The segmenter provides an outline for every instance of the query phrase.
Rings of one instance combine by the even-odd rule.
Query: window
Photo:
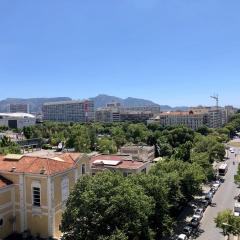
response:
[[[40,196],[40,188],[38,187],[33,187],[33,206],[41,207],[40,206],[40,199],[41,201]]]
[[[42,206],[41,205],[41,187],[40,182],[36,182],[38,181],[34,182],[33,182],[31,186],[32,186],[32,202],[33,206],[38,207]]]
[[[62,180],[61,184],[62,198],[62,202],[66,202],[69,196],[69,179],[66,177],[65,176]]]
[[[4,224],[3,218],[0,218],[0,228],[3,227],[3,222]]]
[[[81,166],[82,170],[80,171],[82,171],[82,175],[84,175],[86,173],[86,169],[85,164],[82,164],[82,168]]]
[[[127,177],[131,175],[133,173],[129,172],[123,172],[123,177]]]

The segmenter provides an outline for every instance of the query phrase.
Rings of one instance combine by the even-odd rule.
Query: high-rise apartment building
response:
[[[96,110],[95,120],[98,122],[103,122],[108,123],[113,122],[117,122],[121,121],[122,122],[126,121],[133,122],[145,122],[156,114],[160,113],[160,106],[149,106],[129,107],[124,107],[120,105],[120,103],[113,102],[108,104],[107,104],[105,108],[100,108]]]
[[[19,103],[11,103],[10,105],[9,103],[8,110],[11,113],[29,113],[29,104]]]
[[[90,122],[94,121],[95,117],[94,106],[94,101],[92,100],[84,100],[82,101],[70,101],[52,102],[43,104],[42,110],[43,114],[43,120],[55,121],[62,122]]]
[[[145,112],[150,112],[154,114],[159,114],[160,112],[160,106],[158,105],[151,105],[153,106],[149,105],[151,106],[146,106],[126,107],[121,108],[121,111],[130,111]]]
[[[164,126],[182,125],[190,128],[194,130],[195,130],[202,126],[206,126],[210,128],[219,128],[221,127],[229,121],[229,118],[237,111],[232,106],[220,107],[206,107],[198,106],[200,107],[195,107],[191,108],[191,110],[187,112],[186,111],[164,112],[148,120],[148,124],[155,123]]]
[[[115,122],[119,122],[120,120],[120,114],[119,110],[115,109],[103,108],[99,109],[97,109],[95,113],[95,121],[98,122],[108,123]]]
[[[203,113],[195,113],[192,111],[188,111],[190,112],[168,112],[162,113],[156,117],[148,120],[148,124],[154,123],[158,123],[163,126],[167,126],[182,125],[190,128],[194,130],[195,130],[204,125],[207,125],[207,115]]]

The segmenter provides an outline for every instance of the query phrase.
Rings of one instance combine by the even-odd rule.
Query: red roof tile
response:
[[[104,165],[105,166],[104,167],[108,168],[121,169],[127,169],[136,170],[144,166],[146,163],[143,162],[130,160],[130,156],[122,155],[98,155],[91,158],[91,164],[92,166],[97,168],[99,166],[99,167],[103,167],[103,166],[103,165],[94,165],[94,161],[98,160],[121,161],[118,165],[114,166],[108,165]]]
[[[56,173],[63,172],[74,167],[76,163],[76,161],[80,155],[79,153],[73,153],[75,154],[69,153],[65,153],[63,154],[57,155],[54,157],[49,157],[51,158],[46,157],[24,156],[23,156],[18,160],[5,159],[4,156],[0,156],[0,171],[7,172],[13,171],[16,172],[23,173],[40,174],[40,173],[43,169],[45,171],[41,174],[51,175]]]

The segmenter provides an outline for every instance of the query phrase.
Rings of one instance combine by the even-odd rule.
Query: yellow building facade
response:
[[[15,232],[21,233],[27,230],[34,236],[39,235],[44,238],[50,237],[60,238],[61,234],[59,227],[61,223],[62,215],[68,197],[71,190],[74,186],[78,178],[83,175],[89,173],[89,158],[86,154],[74,153],[64,153],[45,157],[17,155],[0,156],[0,239],[4,238]]]

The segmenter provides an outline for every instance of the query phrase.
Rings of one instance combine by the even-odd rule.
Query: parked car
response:
[[[213,195],[215,192],[214,192],[215,191],[215,188],[211,188],[211,190],[205,195],[205,198],[206,200],[212,200],[213,197]],[[212,190],[212,191],[211,190]]]
[[[183,232],[186,236],[190,237],[193,231],[193,228],[189,225],[188,225],[183,228]]]
[[[218,181],[213,182],[212,186],[213,190],[214,188],[216,192],[219,188],[221,184],[221,182],[217,180]]]
[[[205,209],[213,202],[210,200],[202,199],[200,203],[202,208]]]
[[[203,217],[204,209],[203,208],[199,208],[195,210],[197,211],[194,212],[194,216],[199,216],[201,219]]]
[[[212,185],[209,192],[211,192],[213,194],[217,193],[216,192],[216,190]]]
[[[178,240],[187,240],[189,238],[184,234],[180,234],[177,239]]]
[[[190,224],[193,228],[197,228],[200,224],[200,223],[199,219],[197,219],[193,217],[190,223]]]
[[[193,218],[199,221],[200,222],[202,218],[202,215],[199,215],[195,214],[194,213]]]

